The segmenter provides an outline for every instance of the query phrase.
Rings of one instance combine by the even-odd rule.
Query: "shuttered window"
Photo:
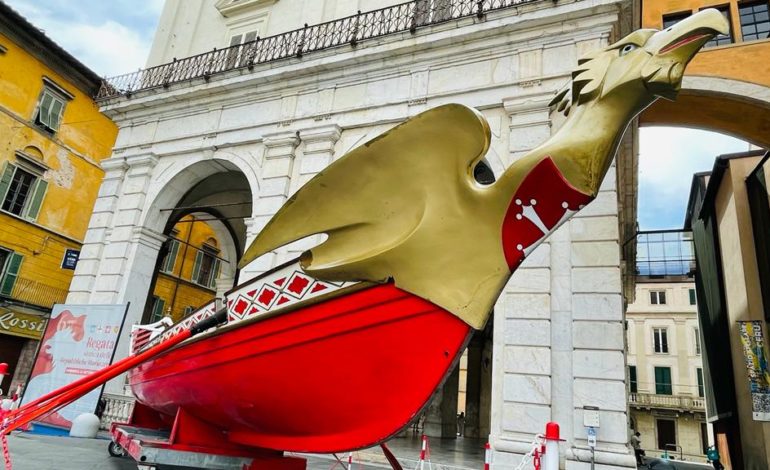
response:
[[[161,267],[161,271],[168,273],[173,274],[178,254],[180,243],[176,240],[170,240],[168,243],[168,251],[164,260]]]
[[[0,249],[0,272],[0,294],[6,296],[11,296],[19,273],[23,258],[22,255],[4,249]]]
[[[161,320],[163,318],[164,314],[165,301],[157,296],[153,296],[153,301],[150,320],[149,319],[149,323],[154,323]]]
[[[0,208],[4,211],[32,220],[36,220],[39,214],[48,183],[36,175],[6,161],[0,177],[0,198],[2,202]]]
[[[35,123],[49,131],[53,132],[58,131],[65,106],[65,100],[50,90],[45,88],[41,95],[35,120]]]
[[[671,369],[668,367],[654,367],[655,376],[655,380],[656,394],[663,395],[672,395]]]

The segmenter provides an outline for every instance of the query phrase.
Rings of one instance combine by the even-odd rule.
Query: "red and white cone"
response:
[[[491,447],[489,443],[485,443],[485,455],[484,466],[484,470],[491,470]]]
[[[559,443],[561,440],[559,434],[559,425],[554,422],[548,422],[546,425],[546,430],[544,438],[545,444],[545,450],[542,461],[543,465],[543,470],[559,470]]]

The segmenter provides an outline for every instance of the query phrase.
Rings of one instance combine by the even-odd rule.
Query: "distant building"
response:
[[[649,456],[665,454],[692,461],[705,462],[705,454],[709,441],[709,434],[705,418],[705,405],[700,334],[697,317],[696,296],[693,274],[694,257],[690,232],[675,231],[641,232],[637,238],[638,270],[635,301],[628,308],[626,314],[627,330],[630,422],[631,432],[641,432],[642,446]]]
[[[4,3],[0,2],[0,362],[9,363],[10,370],[1,386],[4,393],[26,380],[52,305],[65,301],[104,172],[99,162],[109,156],[118,130],[110,119],[100,113],[92,98],[99,88],[100,78]]]
[[[696,174],[693,179],[685,224],[693,232],[698,270],[696,281],[699,320],[703,338],[704,379],[706,392],[708,421],[713,424],[716,441],[722,460],[727,468],[770,469],[770,370],[768,366],[768,322],[770,318],[770,205],[767,182],[770,178],[770,156],[760,151],[718,156],[711,172]]]

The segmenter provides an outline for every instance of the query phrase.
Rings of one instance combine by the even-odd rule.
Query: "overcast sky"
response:
[[[72,0],[4,0],[78,59],[102,76],[112,76],[130,72],[144,66],[164,0],[79,0],[75,9]],[[642,128],[640,142],[639,183],[639,225],[642,230],[673,228],[681,228],[693,173],[711,170],[716,155],[747,150],[749,145],[736,139],[709,132],[677,128]]]

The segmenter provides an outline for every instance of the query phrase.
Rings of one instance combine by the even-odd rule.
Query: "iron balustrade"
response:
[[[131,73],[104,79],[95,99],[101,100],[130,95],[135,92],[168,86],[173,84],[198,78],[208,79],[213,75],[232,70],[246,68],[250,70],[256,65],[293,57],[301,58],[304,54],[345,45],[356,46],[359,42],[391,34],[409,31],[413,33],[420,27],[462,18],[475,16],[481,19],[488,12],[537,2],[542,0],[415,0],[381,9],[365,12],[328,22],[310,26],[306,24],[303,28],[237,45],[211,51]]]

